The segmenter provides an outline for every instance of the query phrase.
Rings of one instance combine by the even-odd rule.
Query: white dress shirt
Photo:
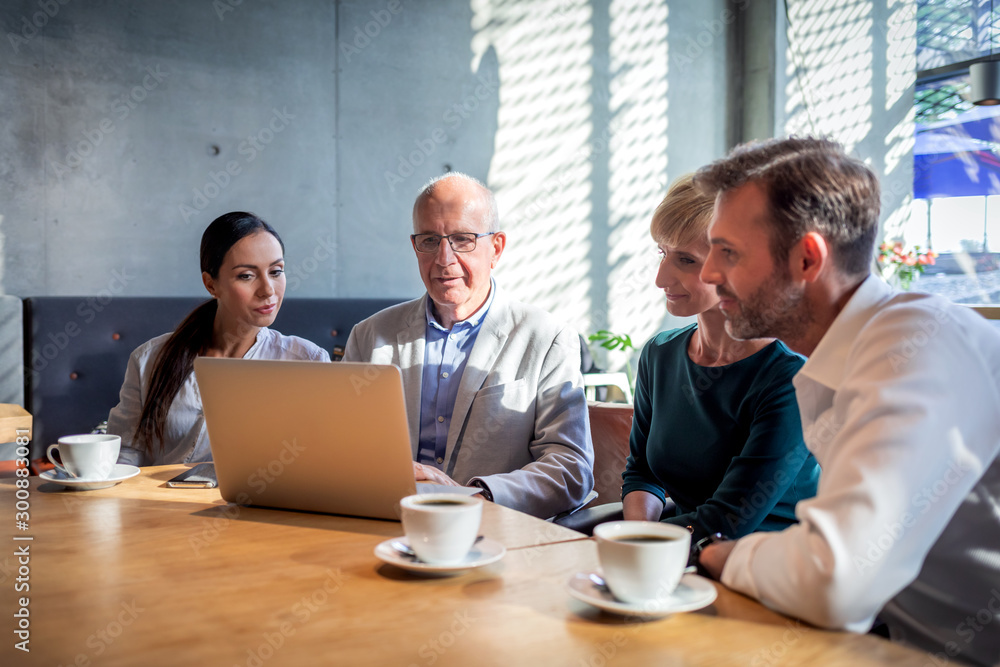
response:
[[[797,504],[798,524],[778,533],[757,533],[738,541],[720,577],[725,585],[759,599],[769,607],[823,627],[865,632],[877,614],[888,624],[893,639],[948,657],[983,665],[1000,665],[1000,405],[1000,333],[971,309],[925,294],[897,292],[872,275],[861,284],[794,380],[806,444],[823,468],[816,497]]]
[[[109,413],[107,433],[121,436],[121,447],[118,462],[135,466],[199,462],[211,460],[211,451],[197,382],[193,370],[181,386],[170,407],[164,427],[164,441],[156,457],[150,457],[143,443],[135,443],[133,439],[147,394],[154,363],[162,346],[172,334],[168,333],[152,339],[140,346],[131,354],[120,394],[120,403]],[[330,361],[328,353],[310,341],[296,336],[286,336],[268,328],[261,328],[255,342],[242,358],[247,359],[278,359]]]

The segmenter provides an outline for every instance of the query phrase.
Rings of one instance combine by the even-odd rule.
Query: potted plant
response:
[[[588,341],[599,344],[603,348],[610,351],[619,350],[625,354],[626,358],[625,365],[625,370],[630,390],[634,395],[635,383],[631,362],[631,356],[635,349],[629,334],[618,334],[611,331],[602,329],[588,336]]]
[[[877,260],[882,276],[886,281],[897,286],[903,290],[909,290],[917,276],[923,274],[926,266],[935,264],[935,259],[938,255],[932,250],[925,253],[920,253],[920,246],[914,246],[911,250],[904,252],[904,245],[900,242],[891,243],[885,242],[880,245]]]

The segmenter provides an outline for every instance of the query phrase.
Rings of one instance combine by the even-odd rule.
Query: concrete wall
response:
[[[14,295],[201,295],[197,248],[201,232],[214,217],[229,210],[252,210],[272,223],[285,239],[290,294],[298,296],[408,296],[422,292],[409,242],[411,203],[424,180],[451,168],[486,179],[497,192],[510,242],[497,277],[513,293],[573,321],[583,334],[603,326],[630,333],[639,343],[666,323],[662,296],[652,284],[656,256],[647,232],[649,216],[671,179],[720,155],[725,151],[726,31],[734,16],[726,0],[694,3],[676,0],[393,0],[348,1],[180,0],[175,2],[22,0],[5,2],[0,10],[0,236],[2,243],[0,290]]]
[[[670,179],[721,155],[724,150],[726,2],[668,2],[664,0],[525,2],[497,1],[437,3],[402,11],[368,48],[340,59],[340,125],[341,241],[352,246],[340,254],[340,288],[348,295],[402,294],[420,291],[408,238],[412,200],[422,181],[451,168],[485,179],[497,194],[509,245],[497,271],[498,280],[517,297],[539,305],[574,323],[583,334],[604,326],[629,333],[640,343],[668,322],[661,293],[652,284],[656,257],[647,231],[649,218]],[[341,4],[340,45],[351,44],[368,15]],[[386,262],[402,269],[402,273],[385,271]],[[364,251],[367,244],[381,248],[377,254]]]
[[[312,253],[317,243],[337,231],[336,150],[335,6],[331,3],[244,3],[227,12],[208,2],[139,3],[126,1],[47,3],[58,10],[49,18],[36,1],[4,2],[0,20],[5,35],[0,70],[0,232],[3,236],[2,290],[20,296],[93,294],[186,295],[202,293],[196,251],[202,230],[217,214],[236,209],[251,209],[271,221],[285,237],[290,264]],[[326,295],[337,291],[333,262],[301,283],[301,295]]]
[[[780,11],[777,48],[780,62],[776,106],[776,134],[807,134],[831,136],[867,163],[880,178],[882,189],[882,223],[889,237],[910,217],[913,197],[914,98],[916,61],[916,0],[789,0],[788,23]]]

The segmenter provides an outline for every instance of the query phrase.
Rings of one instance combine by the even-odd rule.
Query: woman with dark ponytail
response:
[[[275,229],[252,213],[232,212],[213,220],[202,236],[200,255],[203,283],[213,299],[194,309],[173,333],[161,335],[143,344],[131,354],[118,404],[109,415],[107,432],[122,436],[120,462],[135,465],[154,465],[206,461],[212,459],[199,392],[192,369],[196,356],[330,361],[327,352],[303,338],[283,335],[267,327],[274,321],[283,300],[285,285],[283,244]]]

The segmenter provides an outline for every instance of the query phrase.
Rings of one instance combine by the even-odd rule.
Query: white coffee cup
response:
[[[121,439],[119,435],[101,434],[84,434],[59,437],[58,444],[49,445],[46,454],[49,460],[62,472],[70,477],[91,480],[104,480],[109,478],[115,467],[120,451]],[[54,456],[54,452],[58,452],[59,460]]]
[[[663,601],[674,591],[687,565],[690,548],[690,532],[684,527],[657,522],[637,521],[617,521],[598,525],[594,530],[603,577],[613,595],[623,602],[637,604]]]
[[[445,493],[409,495],[400,501],[403,528],[410,546],[420,560],[430,564],[451,565],[462,562],[469,552],[477,536],[481,520],[483,502],[481,498]]]

